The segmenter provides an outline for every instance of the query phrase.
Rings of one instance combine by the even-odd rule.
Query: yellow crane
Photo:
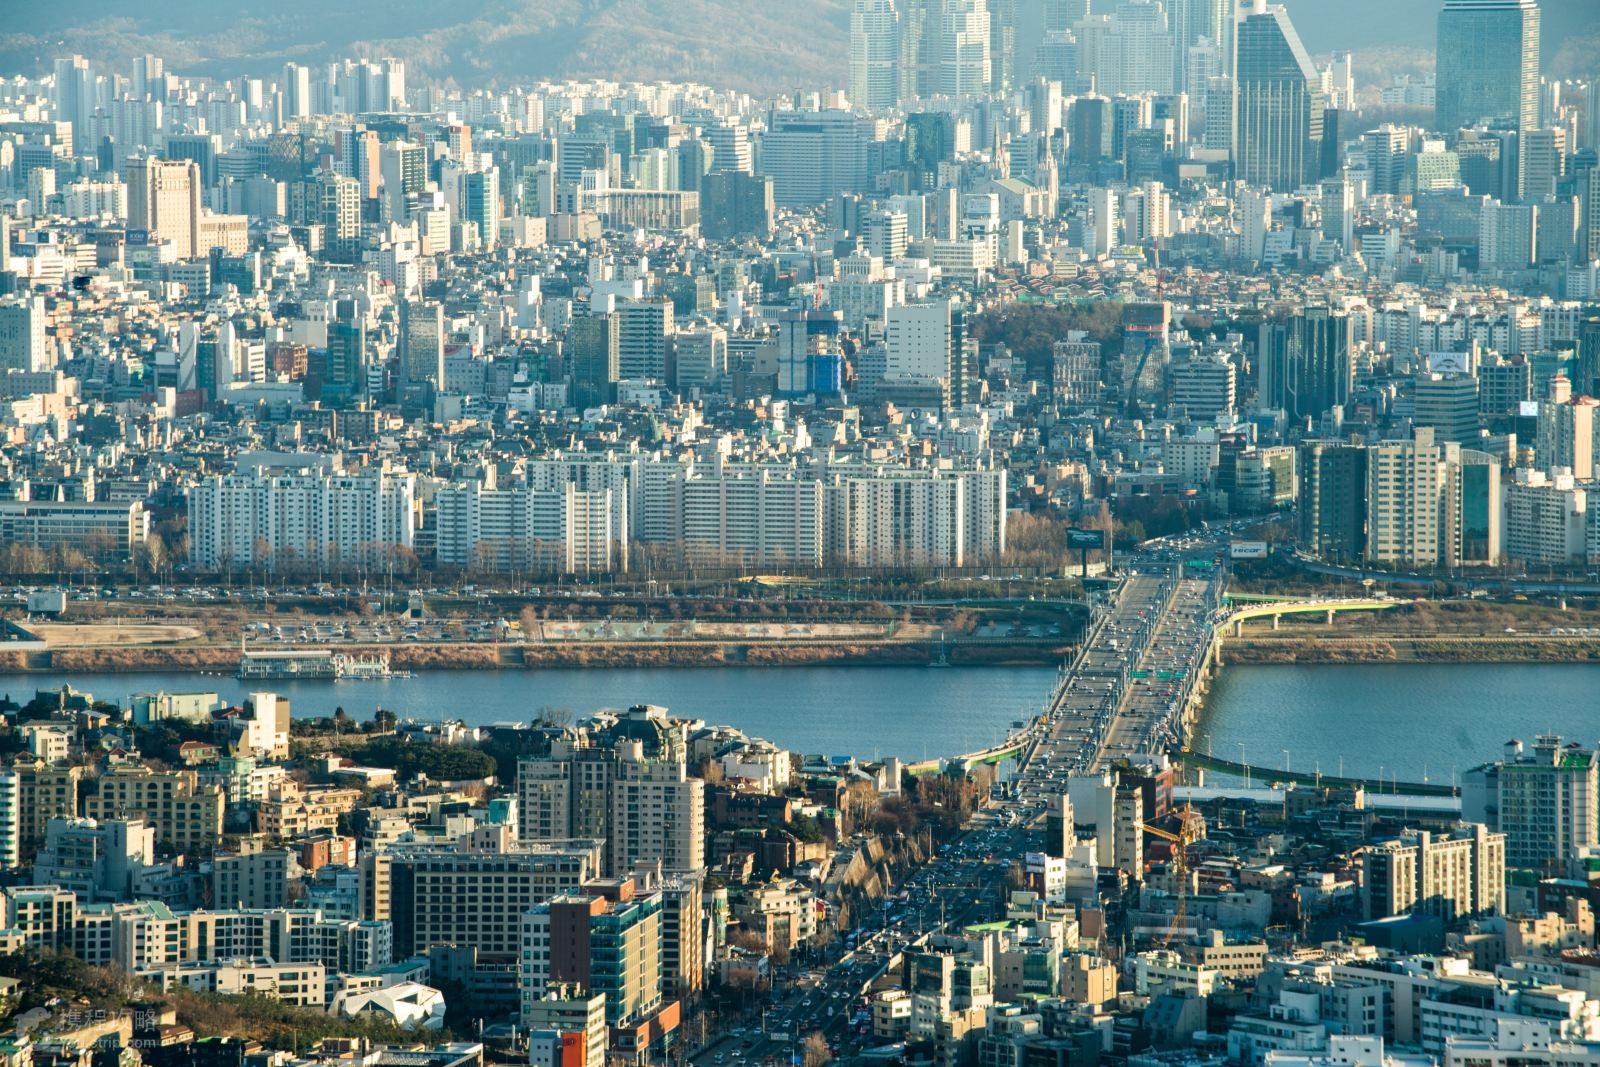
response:
[[[1204,817],[1187,804],[1178,814],[1178,831],[1173,832],[1149,825],[1144,826],[1144,832],[1172,844],[1172,870],[1178,898],[1173,920],[1160,942],[1160,947],[1167,948],[1185,925],[1189,892],[1188,879],[1189,872],[1187,850],[1192,844],[1205,836]]]

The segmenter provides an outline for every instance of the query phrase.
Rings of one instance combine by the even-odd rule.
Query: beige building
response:
[[[1506,837],[1479,824],[1469,824],[1446,836],[1423,832],[1377,843],[1363,855],[1363,901],[1369,920],[1416,913],[1435,915],[1448,923],[1465,916],[1500,913],[1503,906],[1505,883]]]
[[[84,815],[99,820],[141,818],[156,831],[157,838],[181,850],[209,848],[221,839],[225,801],[221,789],[216,787],[200,788],[194,771],[156,772],[142,768],[117,769],[98,779],[98,789],[86,799]]]
[[[72,819],[78,816],[78,784],[86,774],[85,769],[77,766],[63,767],[19,763],[15,769],[18,778],[19,840],[22,845],[36,844],[45,840],[50,819]]]
[[[152,242],[169,240],[174,243],[178,260],[188,260],[200,254],[201,180],[198,164],[189,160],[168,160],[140,157],[127,160],[128,210],[128,229],[147,231]]]
[[[291,852],[284,848],[268,849],[263,836],[241,839],[238,853],[213,856],[212,906],[226,908],[275,908],[288,906],[289,901],[289,878],[299,868]]]

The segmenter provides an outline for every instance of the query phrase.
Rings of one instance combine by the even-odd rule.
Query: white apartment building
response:
[[[497,490],[474,483],[444,487],[435,494],[435,529],[436,559],[440,564],[494,571],[530,570],[577,574],[627,570],[626,508],[610,490],[583,491],[569,480],[547,489],[518,486]]]
[[[411,549],[415,535],[415,483],[412,475],[373,470],[342,474],[305,456],[305,467],[279,467],[271,474],[265,466],[207,478],[189,490],[190,561],[203,568],[227,568],[262,563],[276,570],[356,563],[379,565],[394,548]]]
[[[0,771],[0,869],[11,869],[20,865],[21,806],[21,776],[12,770]]]
[[[681,541],[690,557],[706,563],[729,562],[818,568],[824,563],[823,509],[823,484],[796,471],[726,468],[720,473],[691,473],[677,485],[681,492]]]
[[[847,555],[852,565],[870,567],[948,565],[963,566],[967,555],[967,496],[963,482],[957,478],[890,477],[853,478],[845,482]]]
[[[1504,522],[1505,554],[1511,559],[1533,564],[1558,565],[1583,562],[1587,559],[1590,518],[1587,491],[1577,484],[1571,472],[1558,468],[1552,474],[1524,469],[1517,470],[1513,481],[1504,487]]]
[[[1526,753],[1520,741],[1509,742],[1504,759],[1465,772],[1462,781],[1463,818],[1483,823],[1506,836],[1506,865],[1516,868],[1544,869],[1547,865],[1559,868],[1600,845],[1600,812],[1596,812],[1599,793],[1596,751],[1574,745],[1565,747],[1559,736],[1538,736],[1532,753]]]

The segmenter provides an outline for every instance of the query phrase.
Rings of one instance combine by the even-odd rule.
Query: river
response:
[[[1600,664],[1406,664],[1402,665],[1276,665],[1224,667],[1208,698],[1206,711],[1194,734],[1194,748],[1228,759],[1281,768],[1287,759],[1291,769],[1372,777],[1397,775],[1401,781],[1449,782],[1462,771],[1500,757],[1506,740],[1517,738],[1530,748],[1536,734],[1555,733],[1590,746],[1600,740]]]
[[[237,703],[250,689],[271,689],[290,698],[296,716],[329,715],[337,705],[364,719],[381,705],[406,718],[458,718],[472,725],[533,719],[546,706],[583,712],[647,702],[664,705],[676,714],[732,726],[796,751],[873,758],[892,754],[910,760],[972,752],[1003,738],[1012,722],[1033,717],[1042,707],[1056,672],[1049,668],[824,667],[779,668],[729,667],[669,669],[610,668],[423,672],[413,678],[376,682],[283,681],[248,685],[230,677],[169,673],[0,675],[0,692],[25,701],[35,690],[68,685],[120,703],[136,692],[205,690]],[[1600,665],[1514,664],[1227,666],[1212,689],[1193,744],[1225,758],[1240,758],[1259,766],[1283,767],[1286,756],[1292,769],[1446,782],[1467,768],[1499,757],[1505,740],[1553,732],[1589,745],[1600,741]]]
[[[546,706],[580,713],[645,703],[667,706],[676,715],[729,725],[794,751],[871,759],[891,755],[911,760],[973,752],[1003,739],[1013,721],[1030,719],[1041,711],[1057,672],[1051,667],[768,667],[653,669],[608,668],[421,672],[412,678],[383,681],[287,681],[243,683],[231,677],[188,673],[56,674],[0,675],[0,691],[23,703],[37,690],[71,685],[100,699],[124,703],[134,693],[213,691],[235,704],[250,690],[271,690],[289,698],[295,716],[325,716],[341,705],[354,718],[369,718],[377,707],[389,708],[402,718],[463,720],[470,725],[531,720]]]

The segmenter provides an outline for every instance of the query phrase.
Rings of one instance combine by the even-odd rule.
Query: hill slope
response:
[[[0,22],[0,73],[44,71],[52,57],[74,51],[115,62],[147,52],[165,56],[173,70],[213,75],[272,74],[287,60],[315,63],[352,55],[398,54],[420,72],[475,85],[544,78],[603,76],[640,80],[679,79],[765,92],[845,83],[850,0],[432,0],[284,0],[250,11],[208,0],[81,0],[73,4],[0,2],[7,14]],[[1424,51],[1432,55],[1439,0],[1284,0],[1308,48],[1315,54],[1347,49]],[[1543,0],[1547,67],[1560,76],[1580,75],[1597,67],[1600,0]],[[1095,9],[1110,11],[1119,0],[1095,0]]]

